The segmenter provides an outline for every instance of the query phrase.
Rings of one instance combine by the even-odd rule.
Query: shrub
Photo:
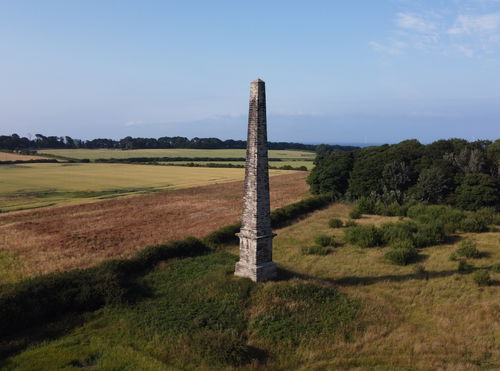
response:
[[[204,240],[210,247],[215,248],[218,246],[223,245],[230,244],[234,244],[238,243],[238,238],[235,234],[239,232],[241,226],[240,222],[236,224],[230,225],[221,228],[209,234]]]
[[[428,223],[427,224],[421,223],[418,224],[418,229],[413,236],[413,241],[416,248],[425,247],[434,245],[439,244],[443,242],[445,237],[444,228],[442,224],[438,222]]]
[[[412,241],[410,240],[400,240],[392,243],[391,247],[397,249],[408,249],[415,248],[415,247]]]
[[[343,221],[341,219],[337,218],[331,218],[328,222],[329,227],[332,228],[339,228],[343,226]]]
[[[383,243],[382,235],[380,231],[373,225],[367,226],[358,226],[347,228],[344,233],[345,237],[345,240],[349,243],[357,245],[361,247],[368,247],[381,246]]]
[[[358,208],[361,213],[369,214],[373,214],[374,213],[374,209],[375,203],[373,199],[366,197],[360,197],[356,203],[357,208]]]
[[[417,223],[413,221],[403,221],[405,222],[391,223],[387,223],[383,225],[380,229],[385,243],[391,244],[398,241],[413,241],[413,235],[418,229]]]
[[[350,211],[349,216],[352,219],[360,219],[362,215],[362,213],[358,207],[356,206]]]
[[[467,216],[460,224],[460,228],[463,232],[478,233],[484,232],[488,231],[488,227],[487,218],[476,213]]]
[[[323,247],[330,246],[335,246],[335,240],[333,236],[325,235],[317,235],[315,239],[316,244]]]
[[[481,255],[480,251],[478,250],[474,241],[470,240],[464,240],[460,242],[459,247],[455,252],[456,256],[459,256],[469,258],[479,258]]]
[[[348,220],[347,222],[346,220],[345,227],[353,227],[358,225],[358,223],[357,223],[353,220]]]
[[[393,248],[384,255],[385,258],[389,263],[399,265],[406,265],[416,260],[418,256],[418,250],[413,247],[399,247],[397,248]]]
[[[317,210],[330,204],[332,200],[331,195],[322,195],[308,198],[287,206],[281,208],[271,212],[271,223],[274,228],[282,227],[290,224],[294,220],[301,216],[313,211]]]
[[[479,286],[486,286],[491,284],[491,278],[489,272],[486,270],[480,270],[476,272],[473,277],[474,282]]]
[[[413,272],[418,275],[422,275],[426,273],[426,271],[425,267],[421,264],[416,264],[413,269]]]
[[[500,273],[500,263],[495,263],[497,264],[493,264],[490,269],[491,269],[492,272]]]
[[[326,246],[312,245],[314,246],[310,246],[302,248],[302,253],[305,255],[318,255],[322,256],[327,255],[333,251],[331,247],[327,246]]]
[[[459,261],[457,269],[459,273],[466,273],[471,271],[473,267],[473,266],[463,259]]]

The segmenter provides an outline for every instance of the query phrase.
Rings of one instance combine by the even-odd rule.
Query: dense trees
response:
[[[177,136],[173,137],[147,138],[135,138],[128,136],[119,140],[100,138],[89,140],[84,140],[74,139],[68,136],[63,137],[53,136],[45,136],[41,134],[36,134],[34,139],[29,139],[16,134],[0,136],[0,150],[17,150],[49,148],[87,148],[91,149],[98,148],[133,149],[187,148],[204,149],[246,149],[246,141],[229,139],[224,141],[217,138],[201,138],[195,137],[191,139],[184,137]],[[287,142],[269,142],[269,149],[283,149],[314,150],[320,146],[299,143]],[[322,145],[322,150],[350,150],[357,149],[358,147],[334,145],[334,146]]]
[[[415,140],[409,140],[393,145],[376,146],[364,148],[349,153],[322,149],[317,155],[315,162],[316,166],[312,171],[308,179],[313,194],[328,193],[339,194],[348,199],[370,198],[375,203],[388,205],[396,203],[401,204],[411,200],[433,203],[448,203],[470,210],[486,206],[500,209],[500,139],[494,142],[486,141],[469,142],[462,139],[438,140],[428,145],[423,145]]]

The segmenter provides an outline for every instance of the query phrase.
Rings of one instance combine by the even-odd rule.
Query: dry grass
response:
[[[0,150],[0,161],[25,161],[30,160],[43,159],[44,157],[29,155],[23,155],[14,153],[2,152]]]
[[[327,256],[304,256],[301,252],[302,246],[311,245],[318,234],[333,234],[338,241],[343,241],[343,228],[334,229],[328,228],[328,218],[339,217],[346,221],[350,205],[336,204],[328,209],[314,213],[311,217],[289,227],[277,231],[274,247],[274,258],[281,266],[305,277],[333,285],[349,295],[364,299],[365,307],[359,325],[361,335],[353,340],[333,339],[331,344],[325,344],[313,350],[309,347],[297,350],[297,356],[283,361],[282,366],[297,368],[297,359],[303,369],[376,369],[449,370],[500,369],[500,273],[492,273],[493,286],[480,288],[474,283],[470,274],[458,274],[457,263],[448,259],[458,243],[430,247],[423,250],[424,260],[420,262],[426,269],[427,275],[414,274],[414,265],[400,267],[384,263],[382,257],[388,248],[376,248],[364,249],[345,244]],[[488,257],[472,260],[474,267],[487,267],[500,261],[500,232],[489,233],[460,235],[456,239],[467,237],[476,240],[478,248]],[[399,218],[365,216],[356,222],[379,224]]]
[[[108,258],[129,257],[145,246],[183,238],[187,236],[201,237],[222,226],[236,222],[240,218],[243,188],[242,181],[169,191],[153,194],[85,204],[50,208],[0,215],[0,249],[15,255],[23,264],[22,269],[26,275],[32,276],[59,270],[81,267],[88,267]],[[305,182],[306,172],[296,172],[286,175],[270,177],[270,185],[272,207],[277,208],[304,198],[308,188]]]

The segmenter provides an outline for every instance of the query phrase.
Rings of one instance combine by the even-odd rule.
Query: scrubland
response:
[[[318,211],[287,227],[275,230],[278,234],[274,241],[274,259],[281,269],[277,281],[256,283],[233,276],[238,250],[236,245],[225,246],[203,256],[165,260],[146,273],[133,276],[135,299],[125,304],[106,306],[100,310],[82,315],[69,315],[55,322],[19,335],[18,342],[30,340],[23,350],[11,355],[0,364],[4,369],[37,370],[95,368],[102,369],[340,369],[381,370],[393,369],[432,370],[475,370],[500,368],[500,272],[492,267],[500,261],[500,234],[497,226],[484,233],[455,233],[443,244],[422,248],[418,262],[403,266],[389,264],[383,258],[389,247],[362,248],[344,242],[345,227],[329,227],[332,217],[347,222],[352,205],[335,204],[326,209]],[[450,258],[464,239],[473,239],[482,255],[467,260],[471,269],[459,272],[457,261]],[[305,255],[302,248],[316,243],[318,235],[332,236],[336,246],[326,255]],[[363,216],[355,221],[361,225],[397,222],[400,217]],[[479,286],[474,282],[474,273],[486,269],[491,273],[491,285]]]

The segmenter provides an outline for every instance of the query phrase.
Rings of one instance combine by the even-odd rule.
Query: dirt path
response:
[[[93,203],[49,208],[12,214],[0,215],[0,250],[7,250],[16,255],[23,264],[23,274],[33,276],[53,271],[87,267],[109,258],[129,257],[145,246],[183,238],[189,236],[201,237],[220,227],[237,221],[240,216],[242,204],[243,182],[235,182],[178,190]],[[305,197],[308,187],[305,182],[306,172],[270,177],[271,205],[273,209],[295,202]]]

